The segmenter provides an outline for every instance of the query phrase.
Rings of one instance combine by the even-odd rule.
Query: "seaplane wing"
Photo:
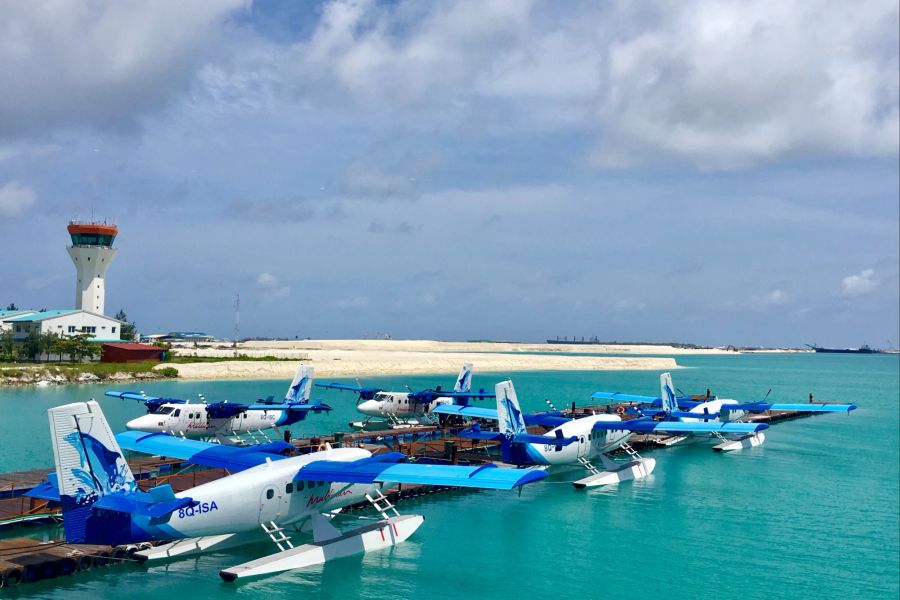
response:
[[[234,472],[241,471],[266,462],[286,458],[281,452],[290,449],[291,445],[284,442],[275,442],[253,446],[230,446],[177,437],[161,433],[148,433],[137,431],[127,431],[115,435],[115,439],[122,449],[149,454],[181,459],[188,463],[217,468],[224,468]]]
[[[332,382],[333,383],[315,383],[315,386],[325,388],[356,392],[361,400],[370,400],[374,398],[376,393],[383,391],[381,388],[357,386]]]
[[[798,403],[794,404],[786,403],[773,403],[752,402],[740,404],[727,404],[722,406],[723,410],[739,410],[753,412],[758,412],[770,410],[783,410],[805,412],[848,412],[856,409],[858,405],[852,404],[833,404],[811,403]]]
[[[602,400],[610,402],[608,403],[625,402],[632,402],[652,404],[654,403],[658,404],[662,403],[660,397],[631,394],[627,394],[618,392],[594,392],[591,397],[595,400]]]
[[[166,398],[146,395],[138,392],[124,391],[106,391],[105,396],[114,397],[142,402],[146,405],[149,411],[153,412],[164,404],[184,404],[187,400],[174,398]]]
[[[493,409],[470,406],[452,405],[440,405],[431,412],[438,414],[456,415],[468,418],[478,418],[494,420],[498,420],[497,410]],[[525,424],[529,426],[534,425],[540,425],[553,428],[557,427],[572,420],[571,418],[563,416],[557,413],[528,413],[523,415]]]
[[[656,421],[649,419],[635,419],[626,421],[599,421],[594,423],[593,430],[600,430],[631,431],[642,433],[658,432],[663,433],[714,433],[712,432],[739,434],[753,433],[768,428],[768,424],[756,423],[736,423],[706,422]]]
[[[507,490],[546,478],[546,473],[538,470],[501,468],[489,464],[475,467],[412,463],[406,462],[406,457],[399,453],[387,453],[351,462],[322,460],[309,463],[300,468],[294,480],[328,481],[342,483],[399,483],[449,486]]]
[[[298,411],[327,412],[332,410],[331,406],[325,403],[318,402],[314,403],[292,402],[280,402],[276,403],[262,402],[258,402],[248,406],[249,410],[277,410]]]
[[[444,390],[440,387],[433,389],[427,389],[416,392],[409,392],[408,397],[412,402],[419,403],[429,403],[438,398],[451,398],[455,400],[471,400],[494,399],[496,395],[486,392],[483,389],[478,392]]]
[[[246,404],[226,402],[218,402],[214,403],[206,404],[206,414],[209,419],[229,419],[246,411],[250,407]]]
[[[456,415],[469,418],[479,418],[497,420],[497,409],[492,409],[466,405],[454,405],[445,404],[435,407],[432,412],[437,414],[452,415]]]

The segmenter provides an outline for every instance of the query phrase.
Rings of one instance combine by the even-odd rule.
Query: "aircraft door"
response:
[[[264,488],[261,494],[259,519],[260,523],[272,521],[278,522],[281,517],[285,516],[286,510],[287,500],[284,494],[285,490],[277,485],[269,485]]]

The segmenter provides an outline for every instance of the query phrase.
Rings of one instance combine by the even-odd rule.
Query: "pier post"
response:
[[[458,458],[456,445],[455,441],[451,440],[446,440],[444,446],[444,455],[445,459],[449,459],[452,465],[456,465],[458,462]]]
[[[344,435],[346,435],[342,432],[335,432],[334,435],[335,442],[334,446],[337,448],[341,448],[343,445]]]

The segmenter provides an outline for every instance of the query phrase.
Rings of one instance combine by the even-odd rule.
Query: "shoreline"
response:
[[[538,360],[496,360],[494,355],[484,355],[469,353],[418,356],[419,360],[410,361],[408,357],[392,357],[373,360],[347,359],[343,357],[333,357],[329,360],[267,361],[231,361],[196,363],[182,363],[169,365],[178,370],[178,380],[244,380],[291,379],[299,364],[309,364],[315,368],[315,376],[318,380],[324,377],[349,378],[361,376],[416,375],[433,375],[456,374],[462,362],[472,362],[476,373],[495,373],[529,371],[558,371],[663,370],[680,368],[675,359],[670,357],[648,358],[601,357],[552,357],[528,355]],[[544,360],[549,358],[576,359],[572,360]]]

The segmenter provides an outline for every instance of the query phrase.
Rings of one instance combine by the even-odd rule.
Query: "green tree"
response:
[[[128,321],[127,315],[124,310],[120,309],[115,315],[114,318],[123,322],[121,326],[121,338],[124,340],[130,340],[134,339],[136,332],[136,323],[132,321]]]
[[[39,325],[32,324],[31,329],[28,335],[24,340],[23,347],[24,353],[26,357],[33,361],[37,359],[40,355],[44,353],[46,342],[46,338],[41,334]]]
[[[10,303],[6,308],[6,310],[13,311],[18,310],[18,307],[14,304],[16,303]]]
[[[15,361],[18,355],[18,346],[11,331],[0,332],[0,362],[10,362]]]
[[[68,338],[71,344],[71,355],[74,361],[79,362],[86,358],[91,360],[98,356],[101,348],[97,343],[90,341],[92,337],[91,334],[82,333]]]
[[[56,341],[60,336],[53,332],[48,332],[40,334],[42,338],[41,344],[43,348],[43,352],[46,356],[46,361],[49,362],[50,358],[50,353],[56,351],[54,349]]]

